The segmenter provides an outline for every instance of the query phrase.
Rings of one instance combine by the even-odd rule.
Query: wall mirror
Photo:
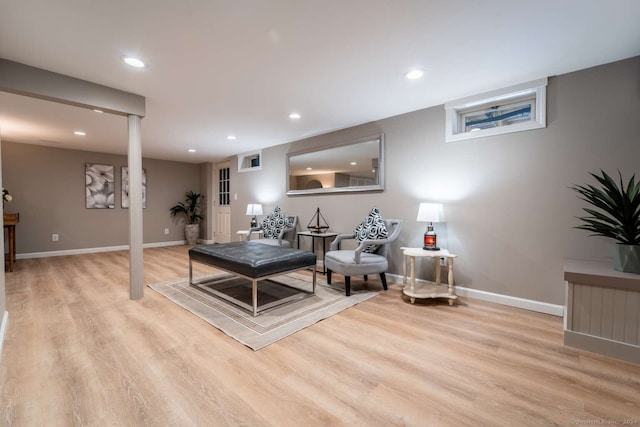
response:
[[[287,154],[287,195],[294,195],[368,191],[382,191],[384,187],[384,133],[339,144],[290,153]]]

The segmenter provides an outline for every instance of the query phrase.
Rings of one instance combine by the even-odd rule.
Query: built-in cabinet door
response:
[[[226,243],[231,241],[230,210],[230,202],[231,198],[230,185],[230,162],[225,162],[216,165],[214,169],[214,178],[217,182],[215,184],[215,200],[214,204],[215,222],[214,239],[216,243]]]

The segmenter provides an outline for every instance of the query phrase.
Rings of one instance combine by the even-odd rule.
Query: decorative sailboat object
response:
[[[325,219],[320,212],[320,208],[318,207],[314,215],[309,223],[307,227],[310,232],[315,233],[322,233],[329,229],[329,226]]]

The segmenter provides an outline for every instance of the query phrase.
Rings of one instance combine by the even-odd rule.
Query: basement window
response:
[[[238,172],[243,172],[261,170],[261,150],[253,152],[238,155]]]
[[[446,141],[449,142],[542,128],[546,127],[546,94],[547,78],[483,94],[462,99],[445,104],[446,118]]]

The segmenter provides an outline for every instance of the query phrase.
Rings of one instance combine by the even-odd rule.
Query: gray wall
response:
[[[121,166],[127,166],[126,156],[62,149],[2,141],[2,180],[13,196],[13,201],[6,205],[6,212],[20,212],[20,223],[16,228],[17,238],[16,245],[18,254],[127,245],[129,224],[128,209],[121,208]],[[184,193],[189,190],[200,191],[200,165],[149,159],[143,159],[143,166],[147,174],[147,207],[143,210],[144,231],[144,243],[172,242],[184,240],[183,223],[170,217],[169,208],[179,201],[184,200]],[[85,162],[114,165],[116,197],[115,209],[85,209],[84,182]],[[52,233],[59,234],[59,242],[51,242]],[[169,228],[169,235],[164,234],[164,228]]]
[[[444,203],[446,223],[435,225],[440,245],[460,256],[456,262],[456,282],[460,286],[555,304],[564,304],[563,258],[611,259],[612,242],[603,238],[588,237],[588,232],[573,229],[584,205],[568,187],[573,184],[591,182],[587,173],[603,169],[613,174],[620,170],[626,178],[639,171],[640,147],[638,139],[640,132],[640,56],[628,60],[550,78],[547,94],[547,128],[453,143],[445,143],[445,113],[442,105],[263,150],[262,170],[238,173],[233,162],[232,191],[238,199],[232,198],[232,230],[247,229],[248,218],[243,214],[247,203],[263,202],[266,214],[278,204],[287,213],[299,215],[300,228],[304,230],[318,206],[334,232],[351,232],[373,206],[377,206],[385,217],[404,219],[404,229],[392,252],[390,273],[402,274],[400,246],[420,246],[426,224],[415,221],[420,202],[439,201]],[[386,135],[386,189],[380,193],[286,196],[286,153],[375,134],[381,131]],[[432,271],[421,261],[419,276],[428,279]]]
[[[0,277],[0,329],[3,329],[7,327],[7,325],[3,323],[3,317],[6,309],[5,292],[5,276],[3,273]],[[3,227],[3,238],[0,242],[0,251],[3,255],[3,260],[4,260],[5,249],[4,242],[5,242],[4,237],[5,233]],[[2,154],[0,149],[0,187],[4,187],[2,177]],[[4,212],[4,208],[1,208],[2,212]],[[3,261],[3,269],[5,264]],[[0,360],[2,356],[0,352]],[[0,146],[2,144],[0,140]]]

